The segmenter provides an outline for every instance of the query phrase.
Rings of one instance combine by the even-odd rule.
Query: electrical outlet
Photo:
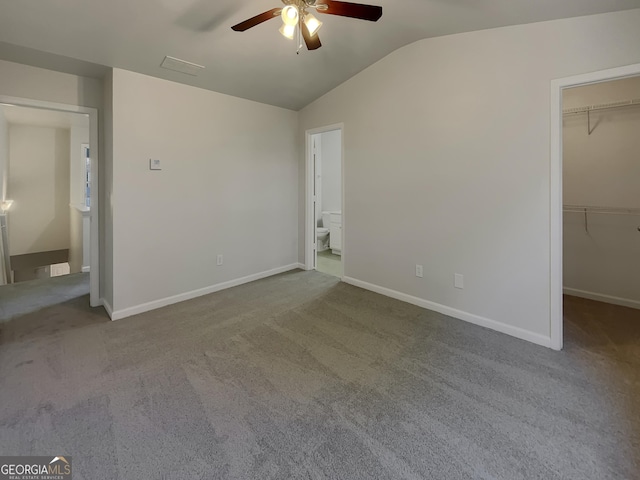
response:
[[[423,266],[421,265],[416,264],[415,271],[415,273],[416,277],[423,278]]]
[[[218,254],[220,255],[217,255],[217,265],[219,266],[223,265],[224,259],[222,254]]]
[[[463,289],[464,287],[464,276],[461,274],[454,274],[454,287],[459,289]]]

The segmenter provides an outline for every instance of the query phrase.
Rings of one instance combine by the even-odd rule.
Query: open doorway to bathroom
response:
[[[99,301],[97,206],[97,180],[95,173],[97,146],[97,110],[89,108],[55,104],[0,96],[0,292],[0,322],[8,321],[12,318],[52,303],[60,303],[79,296],[88,296],[91,306],[97,306]]]
[[[308,132],[307,140],[309,157],[307,162],[308,172],[308,226],[307,231],[310,238],[308,249],[310,253],[307,264],[307,268],[314,269],[320,272],[342,278],[344,273],[343,263],[343,226],[344,222],[343,207],[343,132],[341,126],[334,126]]]

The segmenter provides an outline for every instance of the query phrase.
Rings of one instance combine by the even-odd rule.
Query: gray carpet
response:
[[[15,317],[34,312],[46,307],[58,304],[67,300],[71,300],[89,294],[89,273],[80,273],[75,274],[16,283],[8,285],[0,286],[0,323],[7,321]]]
[[[0,451],[4,455],[72,455],[75,480],[122,479],[547,479],[637,479],[639,469],[640,319],[637,311],[567,299],[566,351],[559,353],[344,284],[334,277],[316,272],[295,271],[117,322],[109,322],[102,309],[90,309],[85,295],[0,324]]]

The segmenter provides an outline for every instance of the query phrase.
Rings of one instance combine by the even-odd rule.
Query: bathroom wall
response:
[[[591,132],[589,136],[587,114],[563,116],[563,204],[630,209],[640,209],[640,106],[591,112]],[[637,267],[640,259],[640,217],[632,215],[588,214],[586,224],[583,213],[564,212],[564,284],[566,293],[640,308],[640,271]],[[563,108],[571,108],[640,98],[640,77],[626,79],[569,89],[563,93]]]
[[[322,211],[342,211],[342,197],[341,188],[342,184],[341,161],[342,148],[341,141],[341,130],[335,130],[337,131],[325,132],[320,135],[321,143],[322,184],[321,187],[322,195],[321,197]]]

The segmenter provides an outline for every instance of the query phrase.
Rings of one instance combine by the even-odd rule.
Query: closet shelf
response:
[[[597,104],[578,107],[573,108],[563,109],[563,115],[577,114],[586,113],[593,111],[625,107],[632,106],[636,106],[640,105],[640,99],[630,99],[632,100],[627,100],[615,102]]]
[[[630,208],[610,207],[579,205],[563,205],[563,212],[574,213],[602,214],[615,215],[625,215],[640,216],[640,208]]]
[[[640,208],[630,208],[608,207],[581,205],[563,205],[563,213],[578,213],[583,215],[585,233],[589,234],[589,223],[588,218],[589,214],[620,215],[640,216]],[[640,226],[636,229],[640,232]]]
[[[616,109],[620,108],[640,105],[640,99],[627,100],[614,102],[597,104],[565,109],[563,109],[563,116],[587,113],[587,128],[588,136],[592,134],[593,130],[591,126],[591,112],[596,111],[610,109]]]

